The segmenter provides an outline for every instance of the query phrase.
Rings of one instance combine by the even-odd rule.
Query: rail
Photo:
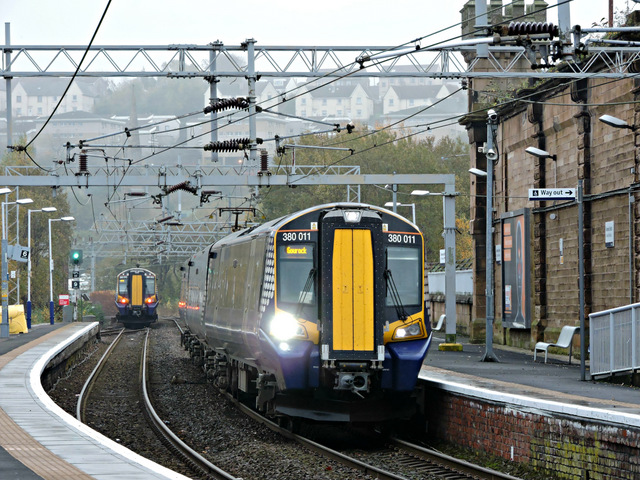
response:
[[[617,373],[629,372],[640,369],[640,303],[593,313],[589,315],[590,373],[592,377],[596,376],[613,375]]]

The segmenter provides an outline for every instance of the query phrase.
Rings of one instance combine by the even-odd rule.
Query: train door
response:
[[[328,213],[321,222],[322,249],[321,258],[323,269],[323,290],[330,301],[324,303],[322,310],[323,324],[322,337],[323,359],[350,360],[384,360],[383,332],[384,296],[379,293],[385,288],[382,279],[384,262],[379,253],[383,251],[382,240],[382,226],[379,216],[373,212],[357,211],[359,222],[347,222],[341,211]]]
[[[144,283],[144,275],[141,273],[132,273],[130,277],[131,286],[130,284],[131,306],[134,308],[142,308],[144,301],[144,293],[143,289]]]

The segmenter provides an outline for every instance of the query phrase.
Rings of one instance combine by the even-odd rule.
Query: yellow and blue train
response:
[[[424,301],[424,239],[416,225],[389,210],[360,203],[332,203],[313,207],[230,235],[192,256],[183,266],[180,316],[187,329],[184,340],[192,355],[219,387],[243,398],[255,398],[255,406],[269,415],[327,421],[356,422],[377,422],[410,416],[415,409],[414,391],[418,374],[431,342],[431,329]]]
[[[124,270],[118,274],[116,287],[115,302],[117,309],[116,320],[124,324],[125,328],[140,328],[148,326],[157,321],[158,318],[157,309],[159,302],[157,287],[156,274],[147,269],[137,267]]]

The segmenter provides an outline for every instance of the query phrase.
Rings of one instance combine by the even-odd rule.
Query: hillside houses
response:
[[[465,130],[453,121],[447,127],[429,130],[422,127],[429,123],[464,113],[466,108],[465,95],[460,91],[451,97],[447,97],[460,89],[458,83],[446,83],[425,78],[383,78],[347,77],[339,79],[328,77],[321,80],[297,79],[272,79],[255,82],[256,105],[270,112],[262,112],[257,119],[257,136],[266,139],[296,135],[305,131],[322,131],[332,128],[322,123],[345,125],[349,122],[372,129],[392,123],[409,128],[416,127],[415,140],[427,135],[462,136]],[[123,125],[132,128],[126,121],[132,112],[118,112],[121,116],[106,118],[91,113],[96,100],[107,93],[105,79],[78,79],[73,82],[45,133],[52,136],[52,144],[58,149],[65,143],[107,134],[122,129]],[[18,135],[29,134],[42,124],[53,111],[66,87],[68,80],[61,78],[19,78],[12,82],[12,108],[13,134]],[[156,127],[152,124],[159,118],[167,119],[181,115],[185,112],[153,112],[152,117],[139,119],[138,125],[152,125],[140,132],[140,143],[160,145],[177,141],[179,125],[168,122]],[[236,137],[239,132],[244,137],[249,136],[246,114],[239,116],[236,109],[218,112],[218,136],[220,140]],[[238,79],[230,80],[226,79],[216,84],[218,98],[247,97],[248,83]],[[206,117],[192,120],[203,125],[183,133],[187,138],[202,135],[201,143],[208,141],[210,136],[205,133],[209,125]],[[202,99],[205,105],[210,103],[210,90],[204,86]],[[6,131],[6,122],[1,122],[0,129]],[[272,150],[274,145],[264,147]]]

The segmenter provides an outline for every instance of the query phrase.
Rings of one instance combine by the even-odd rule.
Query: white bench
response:
[[[436,326],[431,329],[435,331],[440,331],[446,318],[446,316],[447,315],[443,314],[441,315],[440,316],[438,322]]]
[[[537,351],[544,351],[545,355],[545,363],[547,363],[548,351],[548,347],[569,348],[569,364],[571,364],[572,348],[572,343],[574,335],[580,330],[580,326],[563,326],[562,328],[557,342],[555,343],[537,342],[534,348],[534,362],[536,358]]]

